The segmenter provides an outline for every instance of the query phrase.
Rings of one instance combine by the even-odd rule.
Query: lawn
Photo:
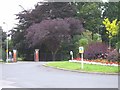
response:
[[[84,69],[81,69],[81,64],[79,63],[70,62],[66,61],[61,61],[59,62],[52,62],[45,64],[48,66],[52,66],[53,67],[65,69],[72,70],[84,71],[91,72],[96,72],[109,73],[116,73],[120,72],[120,68],[119,70],[117,66],[108,66],[96,65],[88,64],[84,64]]]
[[[0,62],[3,62],[1,59]]]

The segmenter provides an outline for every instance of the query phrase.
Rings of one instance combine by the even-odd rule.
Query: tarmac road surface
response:
[[[45,67],[42,65],[48,62],[18,62],[16,63],[9,63],[1,64],[0,62],[0,87],[7,88],[118,88],[118,75],[108,75],[92,74],[82,73],[66,71],[55,69],[47,67]]]

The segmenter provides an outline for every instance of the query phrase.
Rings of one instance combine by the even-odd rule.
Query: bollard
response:
[[[13,52],[9,51],[9,59],[11,63],[12,61],[12,53]]]
[[[73,60],[73,51],[70,51],[70,54],[71,58],[69,59]]]

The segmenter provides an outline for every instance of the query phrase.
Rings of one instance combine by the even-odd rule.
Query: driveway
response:
[[[0,87],[2,86],[4,88],[118,88],[118,75],[107,75],[93,74],[81,73],[66,71],[55,69],[47,67],[41,66],[46,63],[48,62],[16,62],[18,63],[0,64],[1,69],[2,67],[2,72],[0,72],[0,76],[1,74],[2,78],[0,78],[0,83],[2,83]]]

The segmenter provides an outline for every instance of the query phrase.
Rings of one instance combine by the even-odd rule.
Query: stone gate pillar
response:
[[[39,60],[39,49],[35,49],[34,58],[34,59],[37,63]]]
[[[16,62],[17,60],[17,50],[13,50],[13,62]]]

